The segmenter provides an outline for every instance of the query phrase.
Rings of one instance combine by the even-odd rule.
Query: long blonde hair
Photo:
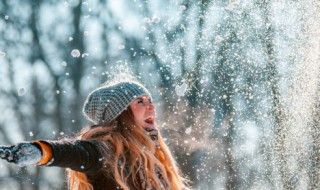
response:
[[[135,124],[132,111],[129,106],[125,111],[120,114],[116,119],[107,125],[94,125],[83,130],[77,138],[82,140],[97,139],[103,141],[105,146],[100,147],[101,151],[107,153],[107,149],[110,149],[110,144],[114,150],[114,159],[112,160],[105,159],[104,161],[107,166],[112,166],[106,168],[105,175],[116,182],[123,190],[130,190],[127,180],[131,180],[131,184],[137,189],[141,188],[141,182],[138,176],[139,171],[143,173],[147,188],[151,189],[152,185],[157,190],[165,189],[176,190],[189,190],[187,184],[188,180],[182,177],[176,163],[171,154],[160,133],[159,132],[158,139],[160,147],[156,148],[154,143],[142,127]],[[84,173],[79,172],[68,169],[68,181],[69,189],[74,190],[93,190],[93,186],[88,182],[87,177]],[[162,178],[160,181],[157,170],[161,173]],[[129,167],[128,171],[126,171],[124,166],[128,165]],[[113,171],[109,172],[111,167]]]

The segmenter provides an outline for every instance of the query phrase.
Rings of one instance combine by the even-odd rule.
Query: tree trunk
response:
[[[275,134],[274,146],[276,161],[278,165],[282,183],[282,189],[290,189],[290,177],[288,172],[286,144],[286,122],[287,118],[284,106],[281,101],[281,96],[279,88],[279,82],[280,78],[276,66],[276,53],[274,49],[274,45],[272,40],[274,39],[274,34],[273,27],[271,23],[270,16],[271,3],[269,0],[265,0],[261,2],[261,7],[264,15],[264,22],[266,29],[263,38],[266,53],[268,57],[266,73],[267,73],[267,80],[270,85],[272,101],[272,114],[274,118],[275,128],[274,130]],[[272,160],[268,160],[267,162],[272,162]]]

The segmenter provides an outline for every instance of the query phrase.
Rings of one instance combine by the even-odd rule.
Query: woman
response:
[[[76,139],[72,140],[51,141],[43,140],[31,142],[20,143],[14,146],[0,146],[0,157],[21,166],[33,165],[46,166],[55,166],[67,168],[69,189],[84,190],[104,190],[121,189],[130,190],[153,189],[158,190],[163,189],[167,190],[171,189],[174,190],[187,189],[186,180],[182,177],[168,148],[165,144],[155,125],[155,106],[153,105],[151,96],[147,89],[138,82],[111,82],[100,87],[90,93],[86,100],[83,108],[83,112],[87,119],[91,121],[93,125],[82,130],[80,134]]]

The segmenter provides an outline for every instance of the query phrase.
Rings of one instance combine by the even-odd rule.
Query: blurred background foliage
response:
[[[92,0],[45,1],[35,0],[2,0],[0,6],[0,144],[12,144],[39,139],[60,139],[72,137],[88,124],[81,112],[83,103],[88,93],[113,75],[129,71],[147,86],[153,94],[157,108],[158,125],[183,172],[192,182],[193,189],[320,189],[319,84],[319,11],[319,1],[287,0],[200,0],[196,1],[184,0],[120,0],[114,1]],[[64,170],[58,168],[32,167],[20,168],[0,161],[0,189],[66,189]]]

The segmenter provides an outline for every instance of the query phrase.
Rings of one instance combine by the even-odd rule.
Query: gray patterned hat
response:
[[[151,96],[148,90],[141,84],[137,82],[120,82],[116,83],[103,85],[90,93],[87,98],[84,104],[83,112],[87,119],[96,124],[106,124],[110,122],[118,116],[137,98],[141,96],[146,95]]]

